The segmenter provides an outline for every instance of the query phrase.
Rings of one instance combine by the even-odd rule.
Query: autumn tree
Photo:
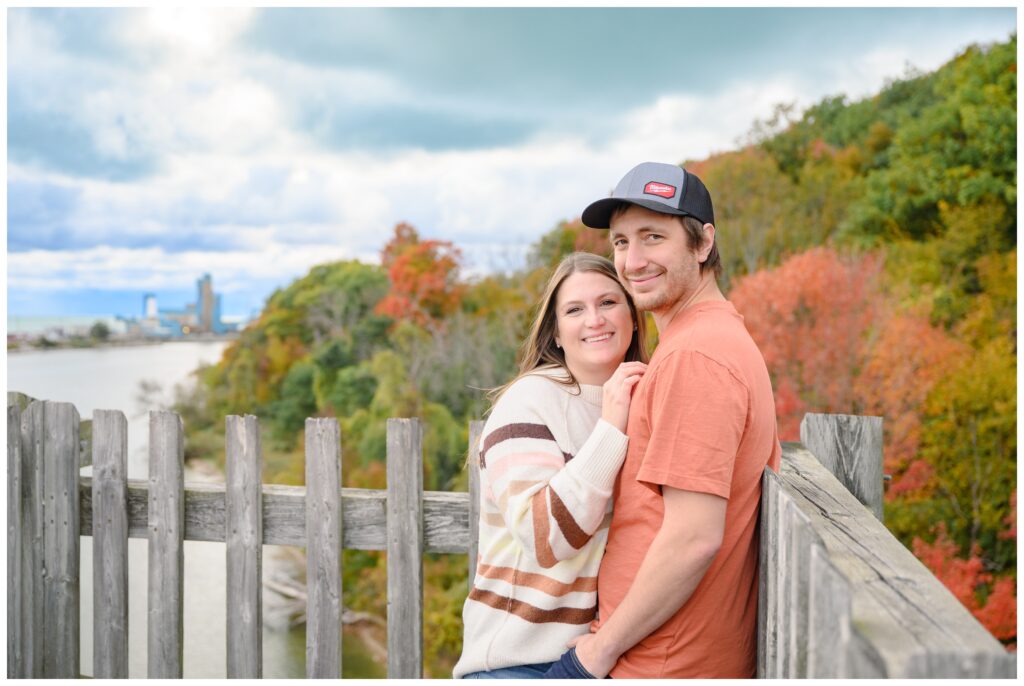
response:
[[[930,543],[919,537],[915,537],[912,546],[913,552],[946,587],[992,634],[1015,650],[1016,646],[1017,624],[1015,581],[1011,575],[997,577],[987,571],[976,545],[967,558],[959,556],[959,546],[948,537],[944,523],[939,523],[933,530],[934,540]]]
[[[431,322],[437,323],[458,309],[463,289],[458,277],[462,254],[450,241],[430,240],[421,240],[415,229],[408,224],[400,223],[395,228],[393,237],[383,248],[381,254],[381,264],[387,271],[391,286],[389,293],[377,306],[376,312],[400,320],[410,320],[421,325]]]
[[[878,281],[883,261],[877,256],[844,257],[830,248],[815,248],[790,258],[774,269],[760,271],[739,279],[728,296],[744,318],[747,327],[764,356],[775,387],[780,436],[784,440],[798,440],[800,422],[806,412],[857,412],[858,403],[854,388],[855,377],[865,353],[865,335],[882,310]]]
[[[527,270],[532,271],[539,269],[545,270],[545,279],[565,256],[573,252],[588,252],[611,258],[612,251],[607,231],[593,229],[586,226],[578,219],[569,222],[564,220],[554,228],[541,236],[531,247],[527,255]]]
[[[925,402],[934,387],[968,358],[969,348],[951,337],[946,331],[931,324],[926,316],[909,312],[898,312],[882,316],[877,332],[866,343],[866,353],[854,384],[855,394],[864,414],[885,417],[884,470],[894,478],[886,493],[888,498],[917,492],[927,484],[932,475],[933,466],[920,455],[921,417]]]
[[[791,200],[794,194],[794,183],[781,172],[772,158],[760,148],[748,147],[738,151],[721,154],[688,166],[709,188],[714,189],[714,200],[717,237],[726,275],[731,278],[756,271],[762,267],[775,265],[785,246],[785,220],[792,212]]]

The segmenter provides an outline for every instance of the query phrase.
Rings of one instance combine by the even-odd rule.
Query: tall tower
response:
[[[215,303],[211,276],[207,272],[201,279],[197,281],[198,293],[196,307],[198,318],[199,330],[205,332],[209,332],[213,331]]]
[[[144,295],[143,309],[144,319],[154,319],[158,318],[157,302],[155,294],[149,293]]]

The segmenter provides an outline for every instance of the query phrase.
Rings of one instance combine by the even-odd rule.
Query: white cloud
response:
[[[190,287],[199,273],[215,272],[218,292],[242,292],[254,282],[278,281],[283,284],[306,273],[310,265],[341,259],[356,257],[340,246],[330,244],[295,246],[278,243],[264,246],[257,250],[211,253],[196,251],[170,253],[158,248],[132,249],[103,246],[74,252],[36,250],[9,254],[7,260],[9,289],[55,292],[78,289],[141,290],[157,290]]]
[[[137,13],[124,35],[126,42],[148,47],[156,44],[174,52],[178,59],[185,57],[205,59],[216,55],[248,26],[254,15],[254,9],[239,7],[231,8],[185,7],[151,7]]]
[[[22,12],[10,14],[10,53],[19,81],[39,84],[25,91],[33,105],[80,123],[90,131],[100,152],[120,160],[146,153],[162,161],[158,175],[136,181],[115,183],[38,171],[9,161],[9,179],[56,183],[82,191],[66,229],[98,247],[75,251],[34,251],[8,254],[8,287],[28,291],[54,291],[81,288],[154,290],[191,287],[197,273],[212,271],[220,291],[244,290],[247,282],[277,280],[282,285],[323,261],[352,257],[372,261],[396,222],[409,221],[428,237],[455,241],[466,253],[470,274],[491,267],[507,269],[519,265],[528,244],[561,220],[576,217],[588,203],[606,194],[629,168],[643,160],[677,162],[731,149],[757,119],[767,119],[776,103],[795,102],[806,107],[825,95],[844,91],[856,97],[877,91],[887,79],[902,76],[906,62],[931,70],[949,58],[967,40],[951,35],[922,44],[877,46],[855,57],[816,64],[816,76],[779,73],[769,80],[732,82],[713,93],[667,92],[604,123],[605,136],[597,139],[585,120],[570,134],[542,132],[520,144],[462,151],[411,150],[382,154],[331,151],[318,146],[308,131],[297,130],[298,99],[330,109],[408,102],[409,92],[387,74],[361,69],[323,69],[231,47],[252,17],[245,11],[154,10],[134,13],[124,24],[124,39],[155,60],[146,68],[84,62],[62,51],[51,29]],[[169,246],[177,235],[220,249],[175,251]]]

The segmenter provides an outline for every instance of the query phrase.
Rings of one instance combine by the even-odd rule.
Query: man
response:
[[[699,178],[677,166],[646,162],[637,166],[620,181],[611,196],[588,205],[581,218],[589,228],[609,229],[617,274],[641,310],[652,312],[660,340],[645,375],[634,392],[627,429],[629,442],[626,459],[615,486],[613,519],[598,579],[599,620],[551,670],[547,676],[638,678],[740,678],[756,676],[757,532],[762,473],[767,465],[778,471],[780,452],[770,380],[763,358],[732,305],[723,297],[716,280],[720,272],[711,196]]]

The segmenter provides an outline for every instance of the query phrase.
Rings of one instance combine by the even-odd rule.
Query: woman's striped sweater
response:
[[[479,558],[474,584],[463,609],[464,635],[462,655],[454,670],[454,676],[497,668],[554,661],[564,652],[566,641],[587,631],[596,614],[597,573],[607,538],[614,481],[626,453],[627,436],[601,418],[601,386],[566,386],[551,379],[562,371],[536,371],[515,381],[499,399],[485,425],[480,453],[480,493]]]

